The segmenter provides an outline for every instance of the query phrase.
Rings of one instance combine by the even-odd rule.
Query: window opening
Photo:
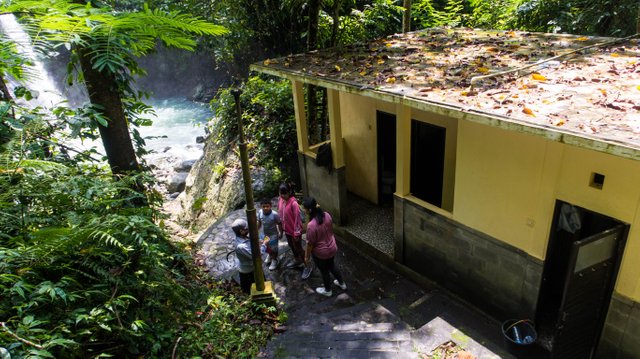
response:
[[[445,148],[446,128],[415,120],[412,120],[411,137],[411,161],[410,190],[412,195],[431,204],[442,208],[444,171],[445,167]]]

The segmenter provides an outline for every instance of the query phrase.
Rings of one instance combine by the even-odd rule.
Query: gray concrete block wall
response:
[[[640,303],[631,300],[627,298],[613,293],[604,327],[596,353],[595,358],[632,359],[640,358]]]
[[[393,218],[394,241],[394,260],[399,263],[403,263],[402,254],[404,251],[404,243],[402,239],[404,235],[403,218],[404,218],[403,205],[402,200],[398,197],[394,196],[394,214]]]
[[[396,242],[396,249],[402,249],[401,253],[396,252],[396,260],[421,274],[436,281],[482,308],[505,318],[534,318],[543,268],[543,262],[516,248],[403,199],[396,198],[395,216],[402,218],[402,230],[396,229]]]
[[[345,167],[333,169],[330,173],[326,167],[320,167],[315,164],[315,159],[299,152],[298,156],[301,174],[302,188],[304,195],[314,197],[319,204],[332,215],[333,221],[337,224],[344,224],[346,217],[346,196],[347,198],[346,186]]]

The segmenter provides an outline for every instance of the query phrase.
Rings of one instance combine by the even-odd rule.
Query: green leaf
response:
[[[30,315],[26,316],[25,316],[22,321],[23,324],[28,326],[32,323],[34,322],[34,317]]]
[[[67,299],[67,295],[63,289],[58,287],[57,287],[55,288],[54,289],[55,293],[58,296],[66,303]]]
[[[36,358],[55,358],[55,356],[49,352],[45,350],[31,349],[28,351],[30,355]]]

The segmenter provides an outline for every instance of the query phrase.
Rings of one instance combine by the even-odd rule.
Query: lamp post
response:
[[[246,199],[246,214],[249,227],[249,231],[254,271],[254,279],[255,283],[251,289],[251,297],[253,301],[275,305],[275,296],[274,298],[271,282],[265,282],[264,277],[259,240],[256,211],[253,196],[248,156],[247,145],[243,130],[242,115],[240,104],[241,89],[233,89],[232,93],[234,97],[237,115],[239,139],[239,148]]]

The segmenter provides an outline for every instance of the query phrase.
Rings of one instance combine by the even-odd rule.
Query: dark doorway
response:
[[[393,205],[393,196],[396,186],[396,116],[385,112],[377,111],[377,145],[378,177],[378,201],[379,205]]]
[[[554,214],[538,303],[536,318],[540,344],[551,352],[551,358],[590,358],[595,351],[604,322],[627,236],[629,226],[617,220],[562,201],[557,201]]]

